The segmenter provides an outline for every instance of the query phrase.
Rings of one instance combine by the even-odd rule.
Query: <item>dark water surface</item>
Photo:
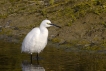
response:
[[[84,51],[86,52],[78,51],[80,52],[76,51],[72,52],[74,51],[67,52],[66,50],[49,45],[45,48],[43,52],[40,53],[40,55],[41,59],[39,60],[40,64],[38,66],[35,58],[35,55],[37,54],[33,54],[33,62],[34,63],[30,64],[30,55],[25,53],[21,53],[20,46],[21,48],[21,44],[16,43],[15,45],[15,43],[5,42],[1,41],[3,42],[0,42],[0,71],[106,71],[106,54],[104,53],[91,53]]]

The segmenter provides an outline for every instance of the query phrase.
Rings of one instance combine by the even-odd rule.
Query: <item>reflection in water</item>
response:
[[[40,60],[40,64],[39,66],[34,58],[33,62],[34,60],[33,64],[30,64],[30,59],[27,59],[30,57],[26,54],[24,54],[20,53],[20,47],[19,49],[20,45],[18,44],[9,43],[1,41],[0,42],[0,71],[46,71],[44,70],[49,71],[106,71],[106,53],[103,52],[105,52],[106,48],[104,48],[105,50],[102,50],[104,51],[98,53],[98,51],[91,50],[93,51],[92,54],[90,50],[77,51],[72,48],[76,48],[75,49],[78,47],[71,47],[66,49],[56,48],[52,46],[47,46],[45,49],[40,55],[40,56],[44,59]],[[29,60],[28,61],[22,63],[22,61],[25,59]],[[40,66],[41,64],[45,67]],[[19,65],[22,64],[22,67]],[[64,51],[67,50],[69,51]],[[28,62],[29,61],[29,64]]]
[[[22,71],[45,71],[44,67],[41,66],[37,64],[37,65],[32,64],[27,62],[28,61],[24,61],[23,63],[22,61]]]

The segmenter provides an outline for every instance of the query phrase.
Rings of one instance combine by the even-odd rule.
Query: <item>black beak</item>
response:
[[[61,27],[54,24],[49,24],[55,26],[59,28],[61,28]]]

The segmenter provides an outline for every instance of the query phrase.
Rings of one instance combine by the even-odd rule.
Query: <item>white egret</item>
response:
[[[32,62],[32,55],[33,53],[37,53],[37,61],[38,59],[38,54],[44,49],[47,44],[48,36],[48,31],[47,27],[54,26],[59,27],[60,29],[60,27],[54,24],[52,24],[50,20],[43,20],[40,25],[41,26],[33,28],[28,34],[27,34],[22,43],[22,50],[21,48],[22,52],[25,52],[31,54],[31,64]]]

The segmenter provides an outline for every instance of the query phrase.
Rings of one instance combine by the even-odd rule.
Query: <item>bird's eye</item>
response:
[[[49,24],[51,23],[46,23]]]

